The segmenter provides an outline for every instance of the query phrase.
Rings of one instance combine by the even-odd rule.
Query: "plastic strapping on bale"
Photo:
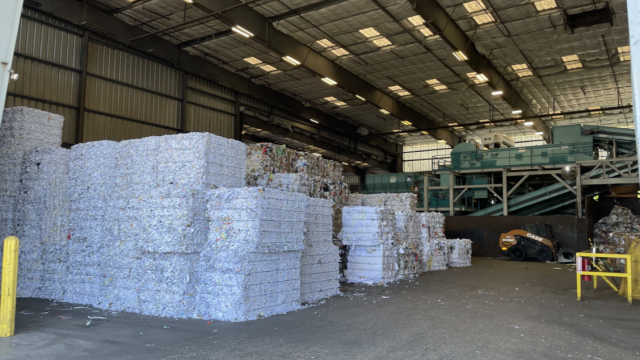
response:
[[[301,283],[301,303],[308,303],[339,294],[339,249],[332,242],[332,231],[333,203],[328,200],[309,198],[306,210],[304,249],[302,256],[300,273]]]
[[[343,212],[343,219],[342,240],[344,245],[349,245],[348,265],[345,274],[348,282],[374,284],[382,284],[397,280],[398,274],[395,256],[395,243],[397,236],[395,229],[395,216],[393,211],[380,207],[344,207]]]

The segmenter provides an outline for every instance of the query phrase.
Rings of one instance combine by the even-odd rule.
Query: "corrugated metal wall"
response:
[[[205,79],[190,75],[185,77],[182,71],[94,34],[90,34],[88,42],[83,46],[84,30],[75,26],[32,9],[24,8],[13,60],[13,68],[19,75],[18,81],[10,82],[6,107],[29,106],[65,116],[63,143],[75,144],[80,119],[81,97],[80,91],[83,73],[83,51],[87,52],[82,141],[111,140],[121,140],[155,135],[174,134],[183,131],[208,132],[233,139],[237,121],[236,108],[236,92]]]

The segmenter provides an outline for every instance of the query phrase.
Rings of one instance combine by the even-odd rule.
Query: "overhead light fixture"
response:
[[[336,101],[332,103],[335,105],[340,106],[346,106],[348,105],[344,102],[340,101]]]
[[[406,120],[402,120],[404,121],[401,121],[401,123],[408,126],[412,125],[412,123]]]
[[[395,132],[400,132],[403,130],[397,129],[391,131]]]
[[[323,40],[318,40],[317,43],[321,46],[325,48],[332,47],[336,45],[332,43],[332,42],[327,39],[321,39]]]
[[[332,96],[329,97],[325,97],[324,100],[331,102],[335,101],[338,99]]]
[[[429,85],[433,85],[440,84],[440,81],[436,79],[429,79],[431,80],[426,80],[426,81]]]
[[[594,115],[598,114],[602,114],[604,112],[602,111],[591,111],[590,114]],[[598,106],[596,107],[588,107],[588,110],[597,110],[602,108]]]
[[[247,62],[253,65],[259,64],[263,62],[262,61],[254,57],[247,57],[249,58],[244,58],[243,61]]]
[[[443,85],[436,85],[438,86],[434,86],[434,89],[439,91],[442,90],[446,90],[447,88],[447,86]]]
[[[294,66],[297,66],[301,64],[300,62],[293,58],[289,56],[285,56],[281,58],[288,63]]]
[[[343,165],[347,165],[348,167],[349,164],[345,162],[342,162]]]
[[[430,134],[428,132],[423,130],[423,131],[420,132],[425,135],[426,135]]]
[[[544,133],[545,132],[537,131],[536,130],[535,135],[543,135]]]
[[[386,115],[390,114],[390,112],[384,109],[379,109],[380,112]]]
[[[314,123],[319,124],[319,121],[318,121],[314,119],[310,119],[310,121]]]
[[[483,120],[479,120],[479,122],[488,122],[491,120],[487,119],[481,119]]]
[[[263,65],[257,66],[261,69],[267,72],[272,72],[277,70],[276,68],[268,64]]]
[[[477,78],[482,81],[488,81],[488,79],[484,74],[478,73],[477,75],[476,73],[476,78]]]
[[[539,0],[534,2],[535,7],[538,11],[542,11],[552,9],[557,7],[555,0]]]
[[[396,92],[399,95],[405,97],[403,96],[407,96],[411,95],[411,93],[405,90],[400,91]]]
[[[467,56],[461,51],[456,51],[452,53],[456,58],[457,60],[462,61],[468,60]]]
[[[455,126],[454,129],[459,130],[464,129],[464,127],[462,126]]]
[[[452,122],[454,123],[448,123],[448,125],[453,126],[460,125],[456,122]]]
[[[232,29],[233,31],[247,38],[254,36],[254,34],[249,31],[238,25],[236,25],[232,27]]]
[[[446,140],[439,140],[438,143],[446,143]]]
[[[477,73],[475,72],[470,72],[466,74],[469,78],[473,78],[476,77]]]
[[[496,91],[492,91],[491,95],[492,94],[494,96],[498,96],[503,95],[503,91],[498,90]]]
[[[402,90],[404,89],[400,86],[396,85],[392,86],[391,87],[390,85],[389,90],[396,91]]]
[[[524,126],[533,126],[534,122],[533,124],[533,121],[525,121],[524,124]]]
[[[190,3],[193,3],[193,0],[184,0],[184,2],[192,4]],[[130,0],[130,2],[134,2],[132,1]]]
[[[513,109],[512,114],[521,114],[522,112],[522,110],[514,110]]]
[[[361,101],[365,101],[367,100],[363,97],[359,95],[355,95],[356,97],[357,98],[361,100]]]
[[[331,86],[333,86],[337,84],[337,82],[327,77],[325,77],[321,79],[321,80]]]

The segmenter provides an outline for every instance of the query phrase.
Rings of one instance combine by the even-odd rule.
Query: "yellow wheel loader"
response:
[[[571,249],[566,249],[560,248],[560,243],[554,239],[549,225],[545,224],[529,224],[520,229],[501,234],[499,243],[501,252],[512,260],[517,261],[522,261],[528,258],[534,258],[541,262],[556,261],[559,263],[568,263],[575,262],[575,257],[576,251]]]

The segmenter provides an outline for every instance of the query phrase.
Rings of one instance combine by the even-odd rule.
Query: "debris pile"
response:
[[[339,249],[332,243],[332,229],[333,203],[329,200],[309,198],[305,213],[304,250],[302,254],[300,270],[300,281],[301,303],[313,302],[339,293]]]
[[[349,246],[347,269],[345,275],[348,282],[372,284],[383,284],[397,280],[397,273],[395,257],[395,242],[397,238],[395,231],[395,215],[393,211],[380,207],[372,207],[356,206],[354,207],[344,207],[343,212],[342,244]]]
[[[594,228],[594,241],[597,243],[610,243],[615,240],[611,237],[615,233],[640,233],[640,217],[632,213],[630,209],[617,205],[615,205],[609,216],[603,218],[597,222]],[[619,248],[624,247],[624,243],[620,246],[612,245]],[[627,250],[630,244],[626,244]]]
[[[270,189],[253,188],[211,190],[207,195],[208,236],[198,259],[194,276],[194,317],[232,321],[243,321],[256,319],[297,309],[300,304],[300,265],[304,242],[305,209],[308,199],[305,195]]]
[[[445,241],[448,247],[447,252],[447,265],[451,267],[464,267],[471,266],[471,256],[472,252],[471,247],[472,242],[468,239],[450,239]]]

